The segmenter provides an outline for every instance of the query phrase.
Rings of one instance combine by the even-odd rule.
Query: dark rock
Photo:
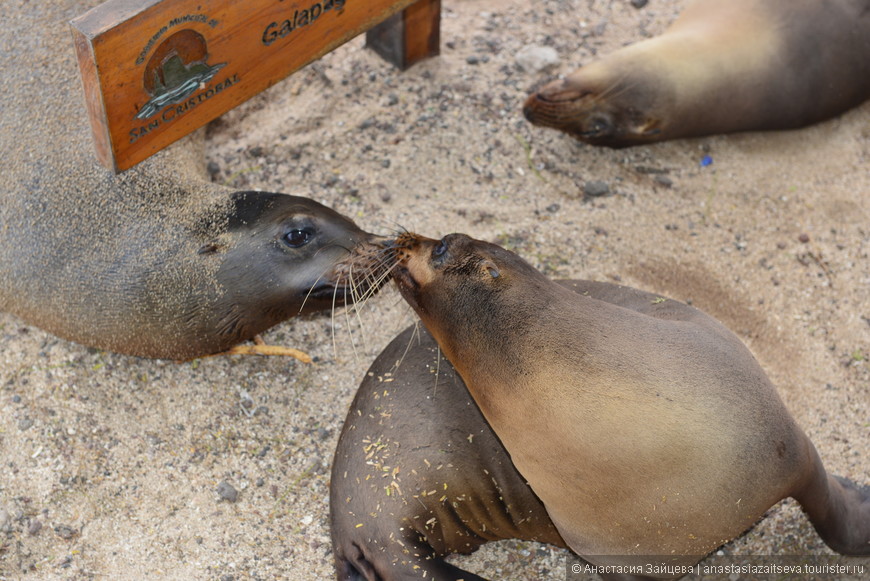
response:
[[[584,184],[583,189],[585,195],[592,197],[599,197],[607,195],[610,193],[610,187],[605,181],[589,181]]]
[[[221,500],[229,502],[234,503],[238,500],[238,491],[231,485],[225,481],[221,481],[217,487],[216,491],[219,496]]]

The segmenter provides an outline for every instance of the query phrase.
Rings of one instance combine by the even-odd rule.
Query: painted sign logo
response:
[[[129,132],[129,142],[132,143],[182,115],[193,108],[239,82],[238,74],[231,75],[215,83],[211,83],[220,70],[227,66],[227,62],[210,63],[207,41],[204,35],[193,29],[185,28],[170,35],[163,40],[148,58],[148,52],[171,29],[192,22],[202,22],[213,28],[219,23],[215,20],[209,20],[203,15],[189,15],[171,21],[154,34],[137,59],[137,64],[145,64],[142,80],[144,92],[150,97],[133,115],[133,121],[137,124]]]
[[[220,69],[224,67],[226,63],[211,65],[207,63],[207,46],[205,38],[197,32],[189,29],[177,32],[165,40],[151,57],[145,70],[144,86],[151,98],[140,110],[135,117],[139,119],[147,119],[155,115],[166,106],[182,102],[196,91],[206,86]]]

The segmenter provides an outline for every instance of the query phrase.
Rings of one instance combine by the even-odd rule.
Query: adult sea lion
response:
[[[584,283],[579,293],[549,280],[518,256],[502,248],[455,233],[437,241],[406,233],[397,239],[394,281],[457,370],[517,469],[538,496],[565,543],[580,556],[599,565],[642,565],[652,558],[676,566],[691,565],[722,544],[744,532],[774,504],[786,497],[796,498],[822,538],[833,550],[850,555],[870,555],[870,490],[826,472],[811,442],[795,423],[757,362],[739,339],[714,319],[685,304],[614,285]]]
[[[698,0],[691,3],[664,34],[621,49],[541,88],[527,99],[523,113],[533,124],[556,128],[593,145],[623,147],[687,137],[746,131],[798,128],[836,116],[870,98],[870,0]]]
[[[117,177],[97,164],[93,151],[72,42],[65,23],[97,2],[72,0],[35,5],[18,1],[4,7],[4,25],[0,31],[0,174],[4,179],[0,212],[0,308],[62,337],[88,345],[141,356],[184,359],[222,351],[300,312],[329,308],[350,298],[350,272],[356,270],[360,293],[377,286],[379,239],[359,229],[348,219],[312,200],[272,193],[233,191],[205,179],[202,143],[194,136]]]

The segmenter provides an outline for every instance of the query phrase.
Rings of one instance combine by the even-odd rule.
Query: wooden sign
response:
[[[98,157],[104,165],[116,171],[127,169],[361,33],[414,4],[430,13],[440,0],[218,0],[109,0],[71,22],[84,90]],[[378,29],[384,38],[413,36],[415,28],[432,37],[431,22],[412,18],[410,34],[404,18],[400,25]],[[400,66],[410,65],[419,55],[393,59]]]

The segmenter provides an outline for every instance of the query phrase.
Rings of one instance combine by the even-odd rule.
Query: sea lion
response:
[[[0,31],[0,101],[0,173],[4,180],[0,214],[0,309],[64,338],[98,348],[147,357],[187,359],[224,350],[300,312],[330,308],[351,298],[349,273],[355,269],[361,294],[378,286],[378,238],[361,230],[348,219],[312,200],[274,193],[234,191],[206,180],[201,138],[192,137],[119,176],[98,166],[91,141],[71,37],[58,27],[97,2],[70,1],[38,5],[19,3],[4,7],[4,25]]]
[[[532,124],[559,129],[587,143],[617,148],[673,139],[736,132],[798,128],[836,116],[870,98],[870,0],[730,0],[698,0],[691,3],[664,34],[623,48],[541,88],[528,98],[522,111]]]
[[[481,414],[453,367],[442,357],[432,335],[414,325],[397,336],[374,361],[360,385],[341,432],[332,467],[330,494],[331,533],[338,580],[380,581],[419,579],[484,581],[479,577],[445,562],[443,557],[456,553],[469,554],[488,541],[517,538],[565,546],[544,507],[514,467],[507,452]]]
[[[454,233],[437,241],[409,233],[398,237],[393,280],[458,372],[519,472],[542,502],[565,543],[580,556],[598,565],[638,565],[657,559],[674,566],[691,565],[759,520],[769,507],[786,497],[796,498],[825,543],[838,552],[851,555],[870,555],[870,488],[827,474],[811,442],[796,424],[752,354],[733,333],[712,318],[686,304],[614,285],[589,286],[580,294],[551,281],[517,255],[497,246]]]

